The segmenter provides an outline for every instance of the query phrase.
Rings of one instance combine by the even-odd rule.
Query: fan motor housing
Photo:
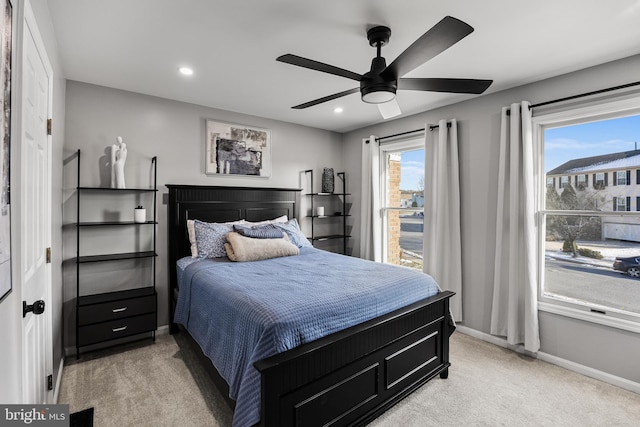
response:
[[[364,102],[376,104],[386,102],[394,98],[397,90],[397,80],[386,81],[380,74],[386,67],[386,61],[384,57],[379,56],[372,59],[371,70],[364,74],[364,78],[360,81],[360,87],[361,97]]]

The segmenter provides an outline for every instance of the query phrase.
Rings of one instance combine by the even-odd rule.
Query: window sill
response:
[[[554,302],[538,301],[538,310],[593,323],[601,325],[624,330],[636,333],[640,333],[640,316],[637,316],[637,320],[629,320],[605,314],[590,312],[588,307],[581,309],[565,306]],[[631,318],[636,316],[629,316]]]

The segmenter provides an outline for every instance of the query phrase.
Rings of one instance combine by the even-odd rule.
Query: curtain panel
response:
[[[537,305],[537,273],[536,230],[534,204],[537,175],[534,166],[534,154],[531,111],[529,102],[521,102],[502,108],[498,181],[493,295],[491,319],[491,334],[504,336],[510,344],[523,344],[526,351],[537,352],[540,347]]]
[[[374,135],[369,138],[362,141],[362,169],[361,214],[360,257],[362,258],[378,262],[382,262],[381,212],[380,189],[380,162],[379,143]]]
[[[451,311],[455,321],[462,322],[462,271],[459,174],[457,120],[439,120],[438,129],[431,131],[428,125],[425,129],[425,169],[424,242],[423,270],[434,278],[442,289],[452,291],[457,294],[451,298]]]

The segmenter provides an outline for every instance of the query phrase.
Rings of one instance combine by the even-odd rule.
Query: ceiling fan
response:
[[[389,42],[391,31],[387,26],[376,26],[366,31],[370,46],[376,46],[377,56],[372,60],[370,71],[364,74],[360,74],[327,64],[291,54],[282,55],[276,59],[278,61],[351,79],[360,82],[360,87],[337,93],[291,107],[295,109],[303,109],[355,93],[360,92],[362,100],[367,103],[377,104],[382,116],[386,119],[402,114],[395,98],[397,90],[410,90],[476,94],[482,93],[492,84],[492,80],[445,78],[400,78],[404,75],[452,46],[474,31],[473,27],[458,19],[447,16],[420,37],[387,67],[385,58],[381,56],[381,48]]]

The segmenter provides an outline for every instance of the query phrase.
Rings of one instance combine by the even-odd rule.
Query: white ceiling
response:
[[[291,106],[359,86],[354,81],[274,61],[281,54],[292,53],[362,74],[368,71],[376,50],[368,45],[366,30],[375,25],[387,25],[392,31],[390,43],[381,50],[389,63],[425,32],[447,15],[461,19],[476,29],[473,33],[440,55],[405,76],[410,77],[445,77],[494,79],[486,94],[640,53],[640,0],[447,0],[325,0],[321,1],[271,0],[48,0],[65,75],[69,79],[320,128],[343,132],[383,121],[375,105],[366,104],[355,94],[302,110],[292,110]],[[397,98],[404,116],[467,99],[470,95],[399,91]],[[184,64],[194,69],[194,75],[187,78],[176,72]],[[343,106],[344,112],[338,115],[333,112],[335,106]]]

